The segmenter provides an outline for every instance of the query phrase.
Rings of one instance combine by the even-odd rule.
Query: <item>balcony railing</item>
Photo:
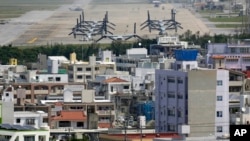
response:
[[[110,120],[100,120],[97,122],[102,123],[110,123]]]
[[[243,83],[240,79],[240,81],[229,81],[229,86],[242,86],[242,82]]]
[[[114,110],[109,111],[111,110],[98,110],[97,109],[96,114],[101,115],[114,115],[115,114]]]

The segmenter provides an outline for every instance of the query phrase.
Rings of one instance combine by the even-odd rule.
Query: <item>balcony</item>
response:
[[[48,90],[34,90],[34,94],[48,94]]]
[[[96,110],[96,114],[101,115],[114,115],[115,113],[115,111],[113,110],[109,111],[111,110]]]
[[[240,81],[229,81],[229,86],[242,86],[242,83],[244,82]]]
[[[98,123],[110,123],[110,120],[108,119],[106,120],[99,120]]]

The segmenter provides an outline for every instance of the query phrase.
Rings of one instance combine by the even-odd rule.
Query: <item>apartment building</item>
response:
[[[37,129],[39,129],[43,127],[47,127],[48,125],[48,123],[43,121],[45,120],[44,119],[48,118],[48,113],[46,113],[42,111],[38,111],[34,112],[30,111],[17,111],[19,112],[14,112],[14,120],[12,124],[24,126],[29,125],[27,126],[31,126]]]
[[[244,71],[249,69],[250,55],[250,44],[248,40],[234,40],[229,40],[228,43],[208,43],[207,48],[208,52],[207,50],[206,62],[207,66],[211,68],[223,68],[237,70]]]
[[[115,57],[115,60],[118,72],[119,71],[128,71],[132,76],[135,72],[135,69],[138,65],[139,62],[141,62],[145,61],[150,62],[150,58],[148,58],[147,52],[146,48],[131,48],[126,50],[126,55],[120,56]]]
[[[150,50],[149,54],[152,55],[162,55],[168,58],[172,58],[174,53],[175,48],[176,49],[179,49],[186,48],[187,44],[187,42],[184,42],[180,41],[178,36],[162,36],[164,37],[159,37],[157,40],[157,44],[154,44],[150,45]]]
[[[90,56],[89,58],[89,62],[79,62],[68,64],[67,63],[69,78],[69,82],[87,83],[90,80],[94,80],[97,74],[114,74],[116,71],[116,65],[111,59],[111,55],[109,54],[105,54],[105,51],[103,54],[108,56],[102,58],[105,60],[97,61],[96,60],[96,56]]]
[[[0,124],[1,133],[0,140],[3,141],[18,141],[16,140],[23,141],[49,141],[50,139],[50,132],[48,128],[45,128],[41,130],[36,129],[31,127],[9,124]]]
[[[137,68],[154,69],[159,69],[160,67],[160,62],[165,59],[164,58],[162,55],[148,55],[147,50],[144,48],[130,48],[132,49],[127,49],[126,55],[116,56],[114,60],[115,60],[118,72],[119,71],[125,71],[129,72],[130,75],[134,76],[136,72],[135,72]]]
[[[114,103],[108,102],[85,103],[84,103],[68,102],[60,103],[47,103],[52,106],[51,113],[52,118],[51,119],[51,128],[55,129],[60,128],[72,127],[74,129],[84,128],[85,129],[89,127],[87,126],[91,120],[97,124],[95,125],[99,128],[109,128],[113,126],[113,123],[115,119],[115,110]],[[95,114],[96,119],[90,119],[88,116]]]
[[[186,69],[164,70],[156,70],[156,74],[155,78],[156,80],[155,89],[156,103],[155,107],[156,115],[156,122],[155,124],[156,132],[176,132],[179,130],[177,128],[179,124],[186,124],[190,126],[190,132],[189,136],[206,136],[210,135],[221,136],[229,133],[229,79],[229,71],[227,70],[202,69],[197,67],[194,63],[196,56],[194,52],[187,50],[175,52],[183,54],[176,57],[177,63],[173,66],[177,66],[182,62],[181,68],[185,68]]]

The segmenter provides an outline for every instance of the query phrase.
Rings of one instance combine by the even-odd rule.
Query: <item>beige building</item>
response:
[[[96,61],[96,56],[90,56],[89,58],[89,62],[78,62],[74,60],[74,56],[73,58],[72,56],[69,64],[67,64],[69,78],[69,82],[87,83],[90,80],[94,80],[96,76],[96,75],[103,74],[114,74],[116,71],[116,67],[115,63],[111,61],[111,55],[110,57],[106,57],[106,59],[101,61]],[[64,65],[66,65],[65,63]]]

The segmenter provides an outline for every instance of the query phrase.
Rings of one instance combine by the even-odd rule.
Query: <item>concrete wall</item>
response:
[[[93,90],[83,90],[82,93],[82,103],[90,103],[94,101],[95,91]]]
[[[4,123],[13,124],[14,120],[14,103],[10,102],[3,102],[2,105],[2,123]]]
[[[190,132],[189,136],[209,136],[210,134],[214,134],[215,130],[214,125],[215,127],[215,120],[216,114],[215,110],[216,106],[216,70],[194,70],[188,72],[188,123],[190,126]]]

